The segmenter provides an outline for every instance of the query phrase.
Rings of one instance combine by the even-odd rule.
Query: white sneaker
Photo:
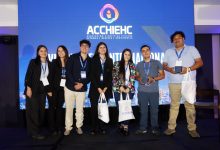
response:
[[[71,130],[65,130],[64,135],[67,136],[70,134]]]
[[[82,129],[81,128],[77,128],[76,131],[78,135],[82,135],[83,133]]]

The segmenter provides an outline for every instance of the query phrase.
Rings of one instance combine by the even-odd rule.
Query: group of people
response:
[[[84,117],[84,104],[86,97],[87,86],[90,82],[89,95],[91,106],[91,112],[92,128],[90,133],[94,135],[99,133],[106,134],[106,124],[98,118],[98,106],[100,95],[104,95],[107,101],[114,97],[117,108],[118,102],[122,96],[124,100],[127,95],[132,100],[136,90],[134,85],[136,79],[138,82],[138,102],[140,110],[140,119],[139,128],[135,134],[144,134],[150,132],[155,135],[159,135],[160,133],[158,122],[159,88],[158,81],[165,78],[165,70],[169,79],[169,88],[171,100],[168,127],[164,132],[165,135],[171,135],[175,133],[176,121],[178,115],[181,96],[181,83],[186,72],[190,71],[193,80],[195,80],[196,74],[196,70],[203,65],[201,57],[197,49],[192,46],[185,45],[185,35],[182,31],[177,31],[170,36],[171,41],[175,46],[165,51],[163,64],[159,61],[151,58],[151,50],[150,46],[146,45],[141,46],[140,50],[144,59],[136,65],[133,63],[131,50],[127,48],[123,50],[120,61],[113,62],[109,55],[109,51],[106,43],[102,42],[98,43],[92,59],[88,54],[91,44],[89,40],[81,40],[79,44],[80,46],[80,52],[73,54],[69,57],[68,51],[66,47],[62,45],[58,46],[57,51],[57,58],[50,62],[48,58],[48,51],[46,45],[38,45],[36,58],[31,60],[28,67],[25,78],[26,111],[27,129],[32,138],[37,139],[43,139],[46,137],[40,132],[44,117],[46,96],[49,103],[49,124],[50,130],[52,135],[60,134],[69,135],[73,129],[73,114],[75,107],[76,129],[76,133],[82,136],[83,132],[82,128]],[[185,101],[186,114],[189,134],[195,138],[200,136],[196,129],[195,118],[195,110],[194,105]],[[119,131],[124,135],[129,135],[129,120],[119,122]],[[62,119],[62,108],[65,101],[65,130],[63,134]],[[148,128],[148,104],[150,107],[150,121],[151,129]]]

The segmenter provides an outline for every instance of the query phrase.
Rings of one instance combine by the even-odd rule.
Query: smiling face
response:
[[[105,55],[107,50],[105,45],[103,44],[101,44],[98,49],[98,53],[102,55]]]
[[[86,54],[88,54],[89,49],[89,45],[85,43],[83,43],[80,45],[80,49],[81,53]]]
[[[40,58],[46,59],[48,53],[46,48],[45,47],[41,47],[38,52],[38,56],[40,56]]]
[[[129,62],[129,61],[131,58],[131,53],[129,51],[125,51],[124,54],[124,58],[125,62]]]
[[[66,55],[64,49],[61,47],[59,47],[57,53],[58,51],[58,56],[61,58],[65,58]]]
[[[149,47],[143,47],[141,50],[143,58],[145,59],[150,58],[150,56],[151,52]]]
[[[173,39],[173,43],[176,48],[184,46],[184,38],[179,34],[178,34],[174,36]]]

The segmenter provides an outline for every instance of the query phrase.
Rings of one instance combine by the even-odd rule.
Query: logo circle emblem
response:
[[[119,16],[119,13],[117,9],[111,4],[105,4],[100,11],[100,12],[99,14],[101,19],[105,22],[109,24],[110,24],[117,20]]]

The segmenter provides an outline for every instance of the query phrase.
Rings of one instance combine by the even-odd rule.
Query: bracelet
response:
[[[191,71],[191,67],[188,67],[188,71],[190,72]]]

